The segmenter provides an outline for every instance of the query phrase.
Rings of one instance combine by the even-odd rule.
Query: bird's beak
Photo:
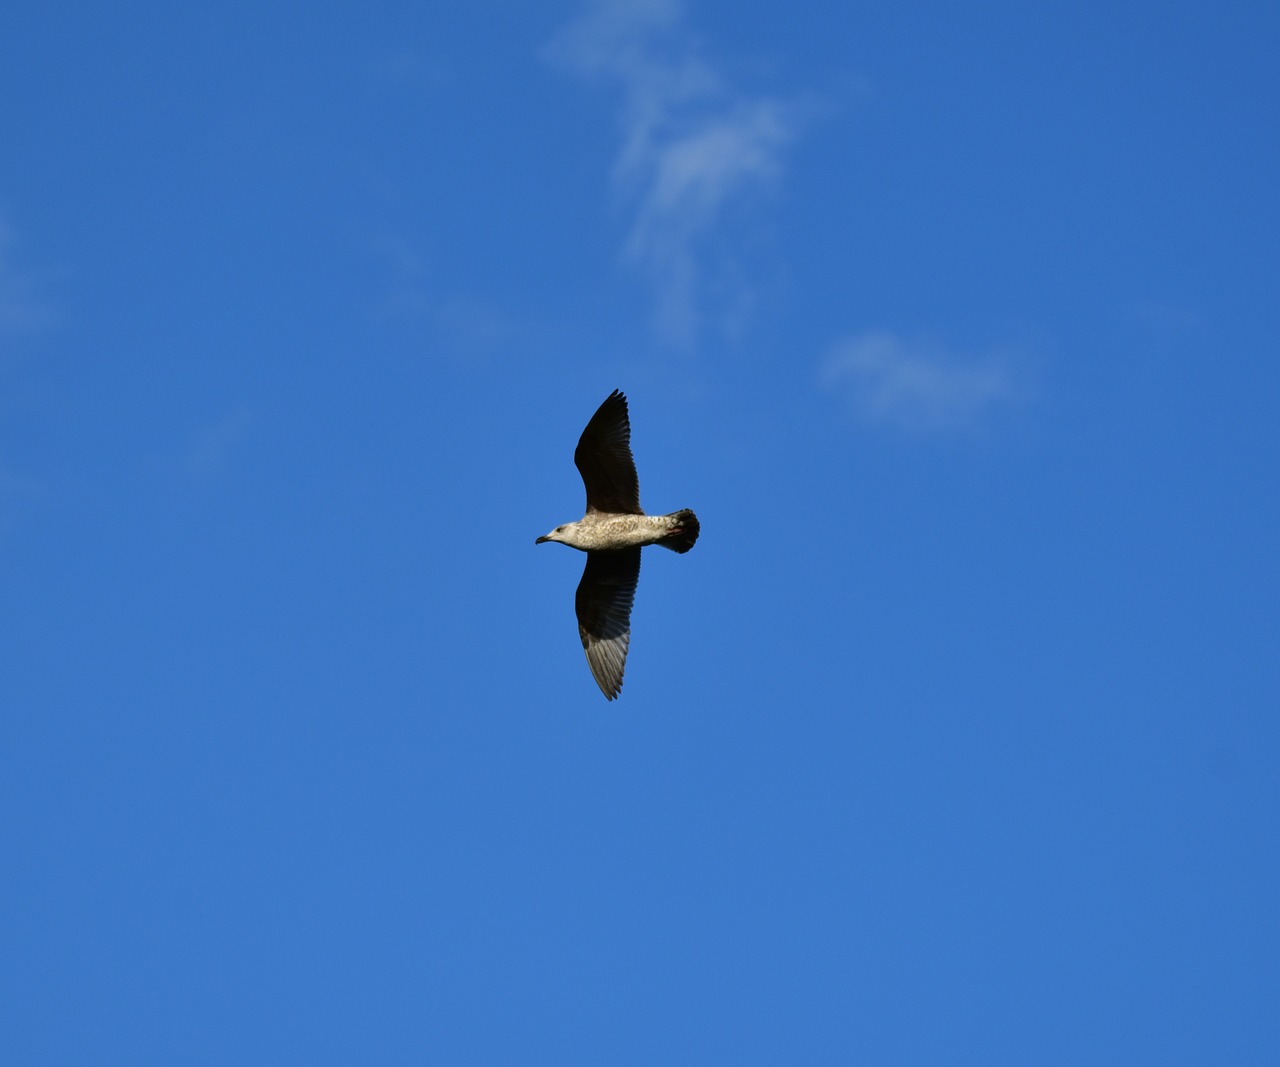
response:
[[[550,541],[552,539],[548,536],[541,536],[536,539],[535,544],[539,544]]]

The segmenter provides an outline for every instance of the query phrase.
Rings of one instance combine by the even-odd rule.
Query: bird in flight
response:
[[[583,519],[559,526],[534,543],[559,542],[587,552],[587,562],[575,596],[579,633],[593,677],[606,698],[611,701],[620,694],[630,638],[630,617],[639,571],[642,546],[657,544],[681,554],[693,547],[701,529],[693,510],[683,509],[666,515],[646,516],[639,504],[638,479],[630,446],[630,428],[626,397],[616,389],[600,406],[581,435],[573,458],[586,487],[586,513]]]

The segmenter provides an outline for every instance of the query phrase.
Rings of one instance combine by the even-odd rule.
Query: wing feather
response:
[[[630,618],[640,566],[641,548],[623,550],[588,552],[586,565],[576,593],[575,605],[580,635],[591,672],[602,692],[610,701],[619,696],[630,639]]]
[[[583,479],[587,498],[587,512],[600,512],[616,514],[643,514],[639,502],[638,479],[630,445],[630,430],[627,403],[624,393],[615,390],[600,406],[585,428],[575,451],[574,461]]]

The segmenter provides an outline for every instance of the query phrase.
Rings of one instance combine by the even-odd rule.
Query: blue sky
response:
[[[1280,1056],[1280,668],[1277,663],[1280,340],[1280,18],[1273,4],[632,3],[493,5],[227,3],[217,5],[10,3],[0,28],[0,981],[6,1058],[22,1064],[713,1063],[1274,1064]],[[582,512],[572,449],[587,418],[614,387],[629,394],[643,502],[650,511],[696,508],[703,536],[691,554],[646,553],[624,693],[607,705],[587,672],[572,613],[582,556],[533,538]]]

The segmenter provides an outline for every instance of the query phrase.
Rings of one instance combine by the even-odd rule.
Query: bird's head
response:
[[[540,544],[546,542],[556,542],[565,543],[566,526],[562,525],[557,527],[548,534],[537,538],[534,544]]]

